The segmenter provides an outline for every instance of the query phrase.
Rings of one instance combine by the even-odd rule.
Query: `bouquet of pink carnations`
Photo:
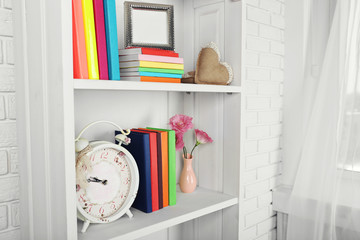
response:
[[[180,150],[181,148],[183,151],[184,157],[187,157],[187,153],[188,153],[184,143],[183,138],[184,134],[189,130],[193,128],[192,117],[185,115],[179,114],[177,114],[170,118],[170,122],[169,123],[171,127],[171,129],[175,131],[176,137],[176,150]],[[190,153],[190,158],[192,158],[192,154],[195,148],[201,144],[210,143],[214,142],[213,141],[208,135],[207,133],[203,131],[198,129],[194,129],[196,137],[196,141]]]

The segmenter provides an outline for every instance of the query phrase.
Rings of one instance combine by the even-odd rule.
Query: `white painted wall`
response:
[[[16,118],[15,95],[14,68],[13,35],[12,8],[12,0],[2,0],[0,3],[0,239],[4,240],[11,239],[20,239],[19,206],[19,180],[16,135]]]
[[[285,0],[246,0],[246,29],[245,76],[242,84],[244,88],[246,113],[245,120],[246,127],[245,158],[245,170],[242,179],[242,186],[244,190],[244,201],[242,221],[243,225],[241,239],[276,239],[276,214],[272,209],[272,189],[279,184],[281,157],[282,111],[283,102],[282,94],[284,75],[284,56]]]

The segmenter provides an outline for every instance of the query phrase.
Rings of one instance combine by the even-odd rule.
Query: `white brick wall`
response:
[[[19,200],[19,185],[18,164],[16,142],[16,118],[14,68],[13,30],[12,13],[12,0],[0,0],[0,240],[20,239]]]
[[[246,78],[243,82],[246,96],[246,103],[245,124],[246,128],[245,159],[245,172],[242,176],[244,194],[243,213],[241,217],[242,227],[241,239],[271,240],[276,239],[276,216],[272,208],[272,190],[278,183],[281,171],[281,148],[280,143],[282,124],[282,94],[284,74],[283,70],[284,52],[284,0],[246,0],[246,7],[246,50],[245,54]]]

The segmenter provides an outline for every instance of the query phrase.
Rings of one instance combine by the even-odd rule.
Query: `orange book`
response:
[[[141,82],[158,82],[175,83],[181,83],[181,79],[179,78],[171,78],[155,77],[141,76]]]
[[[169,185],[168,166],[168,132],[155,130],[151,130],[144,128],[139,128],[139,129],[148,131],[157,132],[161,133],[161,138],[162,158],[162,174],[163,192],[163,207],[169,206]]]
[[[72,28],[73,34],[73,72],[74,78],[79,79],[88,79],[88,71],[86,51],[85,44],[85,37],[83,17],[82,6],[81,0],[72,0],[72,24],[73,30]]]

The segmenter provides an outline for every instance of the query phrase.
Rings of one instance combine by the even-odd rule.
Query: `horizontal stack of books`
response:
[[[182,75],[184,72],[184,65],[183,58],[179,58],[179,54],[173,51],[151,48],[128,48],[119,50],[119,54],[120,74],[122,80],[131,81],[154,82],[180,83]]]
[[[120,80],[120,76],[118,54],[118,40],[117,35],[116,12],[115,0],[72,0],[73,48],[73,58],[74,78],[87,79]]]
[[[175,133],[173,130],[153,128],[140,128],[136,129],[132,129],[130,134],[128,136],[131,140],[131,144],[122,146],[125,148],[132,154],[137,164],[139,172],[139,185],[138,192],[132,207],[147,213],[153,212],[165,207],[175,205],[176,203],[176,151],[175,146],[176,142],[175,137]],[[116,131],[115,135],[120,134],[120,131]]]

